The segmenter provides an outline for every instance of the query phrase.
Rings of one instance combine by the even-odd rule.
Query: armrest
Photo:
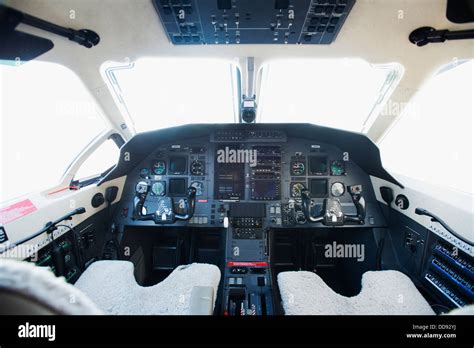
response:
[[[207,286],[195,286],[192,290],[190,298],[189,315],[213,315],[214,299],[214,288]]]

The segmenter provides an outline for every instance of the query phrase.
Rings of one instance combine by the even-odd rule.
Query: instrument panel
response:
[[[309,189],[314,198],[341,197],[345,192],[346,165],[344,160],[331,157],[327,147],[317,144],[316,151],[311,149],[314,144],[300,144],[299,149],[310,148],[308,152],[302,151],[288,152],[294,145],[257,145],[250,146],[219,144],[195,146],[184,144],[170,144],[159,149],[149,161],[144,163],[139,170],[139,178],[149,180],[151,187],[151,196],[177,196],[184,195],[188,184],[197,189],[197,195],[218,200],[239,201],[243,200],[258,201],[271,201],[280,200],[284,197],[299,198],[303,189]],[[208,174],[207,167],[214,170]]]
[[[290,137],[281,131],[252,131],[248,132],[225,130],[212,133],[208,136],[180,140],[172,143],[161,144],[142,161],[129,173],[124,193],[125,203],[119,218],[123,224],[154,224],[147,221],[132,221],[134,189],[138,182],[144,181],[151,187],[143,208],[148,212],[154,212],[161,197],[173,197],[176,201],[185,197],[188,187],[194,187],[196,191],[196,203],[194,216],[188,221],[178,221],[176,225],[222,226],[228,210],[229,204],[237,202],[260,202],[265,204],[266,216],[265,221],[268,226],[279,227],[298,225],[302,227],[315,227],[314,224],[307,223],[298,211],[298,205],[301,201],[301,190],[308,189],[313,199],[315,211],[320,208],[324,198],[338,198],[346,213],[353,213],[355,209],[349,194],[347,187],[351,185],[363,185],[368,209],[366,225],[375,226],[384,222],[379,212],[369,177],[358,165],[351,160],[351,153],[330,144],[296,137]],[[295,205],[292,216],[288,216],[288,211]]]

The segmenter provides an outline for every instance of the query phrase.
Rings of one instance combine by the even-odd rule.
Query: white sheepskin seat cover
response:
[[[293,272],[283,272],[278,274],[278,282],[285,314],[290,315],[431,315],[435,314],[428,303],[419,292],[409,277],[398,271],[389,270],[385,271],[368,271],[362,275],[362,290],[358,295],[351,297],[345,297],[333,291],[317,274],[305,271]]]
[[[0,289],[21,295],[43,305],[51,310],[55,313],[69,315],[86,315],[103,314],[97,306],[79,290],[65,281],[64,277],[57,278],[48,267],[39,267],[29,262],[4,259],[0,259]]]
[[[134,264],[128,261],[98,261],[90,265],[76,283],[76,287],[88,295],[98,307],[108,314],[129,315],[184,315],[189,313],[191,292],[194,286],[208,286],[214,289],[214,305],[221,274],[218,267],[214,265],[195,263],[177,267],[164,281],[149,287],[143,287],[138,285],[134,277]]]

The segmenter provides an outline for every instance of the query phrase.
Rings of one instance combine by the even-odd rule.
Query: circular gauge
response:
[[[291,192],[291,196],[294,197],[301,197],[301,191],[306,188],[304,184],[300,183],[292,183],[290,188]]]
[[[157,175],[162,175],[166,173],[166,165],[165,161],[161,160],[157,160],[153,165],[153,173]]]
[[[151,193],[156,196],[164,196],[165,194],[165,185],[163,182],[159,181],[155,182],[154,182],[151,187]]]
[[[196,181],[195,181],[191,183],[191,187],[194,187],[196,190],[196,196],[201,196],[203,193],[204,186],[202,182]]]
[[[204,165],[203,161],[195,160],[191,163],[190,170],[190,171],[192,175],[204,175]]]
[[[340,176],[345,174],[345,166],[343,161],[335,160],[330,163],[330,171],[331,175],[336,176]]]
[[[395,201],[395,205],[399,208],[403,210],[406,210],[409,206],[409,202],[407,197],[403,195],[400,194],[396,197]]]
[[[305,224],[306,222],[306,217],[302,211],[297,211],[295,214],[295,220],[297,224]]]
[[[345,188],[343,183],[339,182],[334,182],[331,186],[331,192],[332,196],[337,197],[339,197],[343,195],[345,191]]]
[[[140,171],[140,177],[141,177],[145,179],[149,177],[150,175],[150,170],[147,168],[142,168]]]
[[[303,175],[305,172],[305,164],[302,162],[296,161],[298,162],[293,162],[291,166],[291,171],[292,175]]]
[[[147,182],[141,181],[137,183],[136,186],[135,191],[136,189],[136,193],[141,194],[147,193],[148,191],[148,186]]]

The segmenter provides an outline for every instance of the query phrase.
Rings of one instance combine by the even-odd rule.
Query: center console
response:
[[[269,262],[268,232],[265,227],[266,223],[266,208],[264,203],[230,203],[228,208],[228,223],[226,257],[226,263],[224,275],[224,315],[270,315],[274,313],[271,276]]]

